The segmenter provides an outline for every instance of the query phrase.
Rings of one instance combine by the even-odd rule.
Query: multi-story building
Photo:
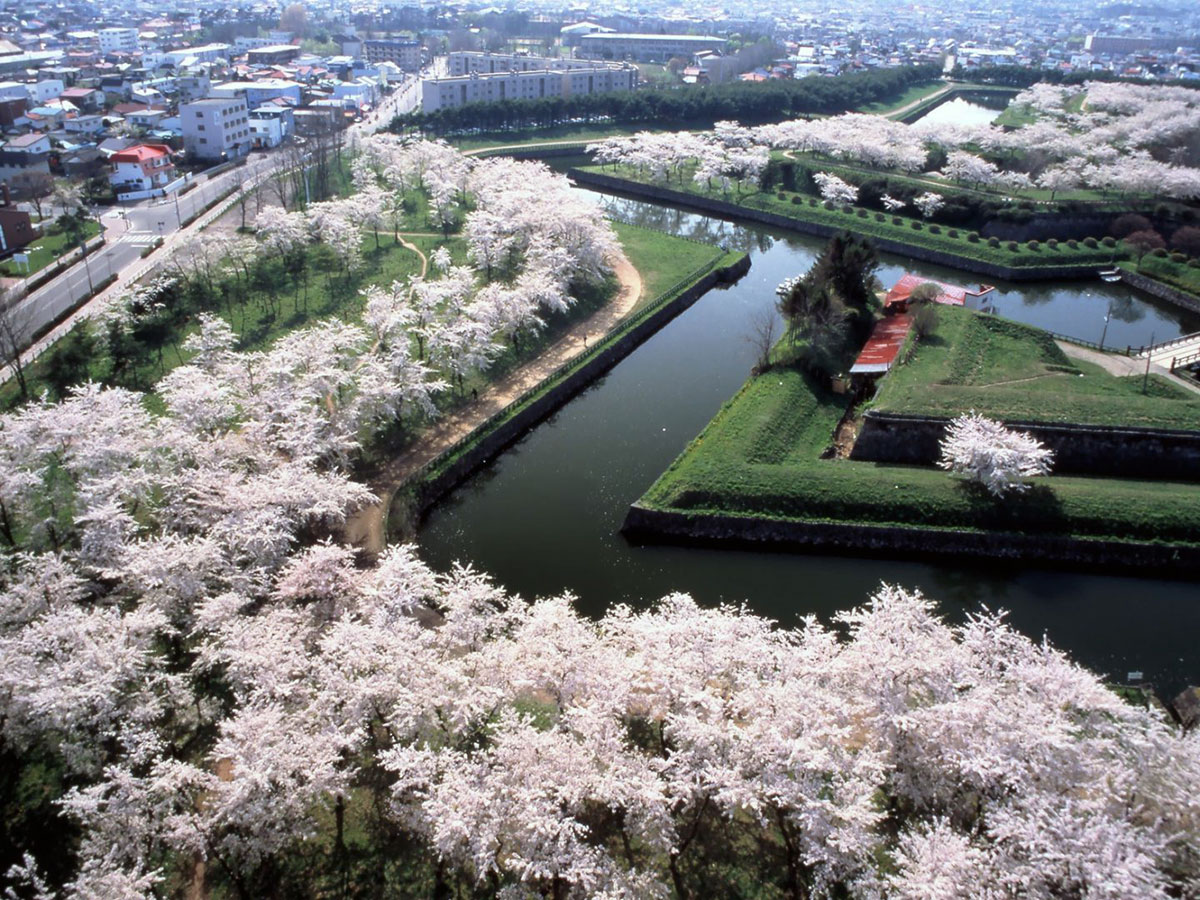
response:
[[[1183,38],[1139,35],[1110,35],[1090,34],[1085,39],[1084,50],[1097,54],[1127,54],[1147,50],[1173,50],[1184,42]]]
[[[252,48],[247,51],[247,60],[252,65],[260,65],[265,66],[283,64],[297,59],[301,53],[301,47],[290,44],[270,44],[265,46]]]
[[[191,158],[206,160],[233,159],[246,154],[254,143],[249,121],[247,104],[243,97],[228,98],[210,98],[181,105],[180,114],[185,150]]]
[[[139,49],[138,30],[134,28],[116,27],[100,29],[98,35],[100,51],[104,53],[119,52],[131,53]]]
[[[727,43],[724,38],[709,36],[626,33],[596,33],[580,36],[578,55],[583,58],[651,62],[665,62],[672,58],[679,57],[690,60],[699,51],[722,51]]]
[[[513,55],[474,51],[456,51],[448,54],[447,63],[447,71],[450,76],[460,76],[474,73],[491,74],[502,72],[567,69],[572,68],[595,68],[597,64],[595,60],[582,60],[551,58],[523,55]]]
[[[282,141],[295,133],[295,125],[294,110],[290,107],[275,105],[270,105],[251,110],[248,114],[255,148],[268,148],[278,146]]]
[[[174,178],[175,167],[171,160],[171,148],[162,144],[136,144],[112,155],[110,159],[111,169],[108,180],[117,194],[147,191],[162,191]]]
[[[228,82],[212,85],[209,92],[210,97],[224,98],[241,97],[245,99],[248,107],[252,109],[277,98],[283,98],[297,105],[303,101],[302,89],[299,83],[282,79],[262,79],[257,81],[239,82]]]
[[[422,81],[422,107],[425,112],[477,102],[498,102],[508,100],[529,100],[545,98],[563,98],[576,95],[635,90],[638,83],[638,71],[634,65],[596,65],[584,68],[477,74]]]
[[[367,40],[362,42],[362,57],[369,63],[378,63],[386,61],[394,63],[403,70],[414,71],[420,68],[422,63],[422,48],[420,43],[414,40]]]

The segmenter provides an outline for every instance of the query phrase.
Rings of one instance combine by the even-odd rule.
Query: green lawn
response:
[[[941,251],[960,257],[1017,268],[1106,265],[1115,257],[1120,258],[1126,253],[1120,246],[1090,248],[1079,242],[1058,242],[1055,248],[1045,242],[1036,242],[1036,246],[996,241],[994,246],[985,238],[972,241],[968,231],[929,223],[909,216],[894,216],[858,207],[828,208],[814,197],[792,192],[749,189],[739,194],[736,190],[726,193],[696,185],[686,170],[681,179],[674,179],[660,186],[699,197],[722,200],[750,208],[821,224],[837,229],[845,229],[869,236],[894,240],[909,245]],[[637,182],[651,183],[630,167],[589,166],[582,169]]]
[[[721,256],[723,251],[713,246],[681,238],[652,229],[626,223],[614,222],[614,228],[630,262],[637,269],[643,280],[642,298],[639,307],[646,304],[705,264]]]
[[[1047,331],[957,307],[938,307],[938,325],[933,335],[917,344],[913,355],[883,378],[871,406],[881,411],[951,417],[969,409],[1003,420],[1061,422],[1189,429],[1200,429],[1200,397],[1156,376],[1150,378],[1144,395],[1142,377],[1117,377],[1094,365],[1066,358]]]
[[[65,233],[53,233],[39,238],[18,252],[26,252],[29,256],[29,274],[35,273],[51,264],[66,252],[77,248],[78,244],[74,242],[68,243],[69,239]],[[0,265],[0,274],[12,277],[24,277],[26,273],[23,266],[19,267],[9,258]],[[88,219],[84,226],[85,239],[90,239],[100,233],[100,225]]]
[[[943,90],[948,87],[946,82],[939,80],[933,80],[909,86],[906,90],[897,97],[888,100],[869,103],[858,108],[858,112],[880,115],[884,115]]]
[[[1122,265],[1135,272],[1155,279],[1185,292],[1200,296],[1200,268],[1191,266],[1184,262],[1177,262],[1169,258],[1146,255],[1138,265],[1129,260]]]
[[[893,465],[820,458],[848,401],[793,368],[776,368],[750,379],[638,502],[644,507],[689,513],[726,514],[785,520],[860,523],[907,527],[983,530],[1018,530],[1024,533],[1142,541],[1195,542],[1200,534],[1200,485],[1068,476],[1047,476],[1028,492],[999,501],[937,468]]]

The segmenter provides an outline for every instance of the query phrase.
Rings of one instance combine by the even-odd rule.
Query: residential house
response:
[[[0,186],[2,201],[0,208],[0,254],[7,255],[25,246],[37,237],[38,232],[33,227],[29,213],[19,209],[14,205],[8,184],[3,182]]]
[[[294,110],[287,106],[273,104],[251,110],[249,114],[250,124],[255,148],[269,148],[277,146],[295,133],[295,121]]]
[[[109,180],[117,195],[135,192],[161,192],[174,178],[175,167],[171,160],[171,148],[161,144],[136,144],[114,154],[110,159],[111,168]]]
[[[62,90],[57,96],[70,102],[82,111],[89,112],[97,112],[103,109],[105,100],[104,93],[94,88],[86,87],[73,87]]]
[[[103,116],[96,114],[81,114],[65,120],[62,127],[65,132],[78,134],[99,134],[105,130]]]

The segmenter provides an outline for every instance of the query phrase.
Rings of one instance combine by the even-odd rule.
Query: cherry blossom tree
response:
[[[944,206],[945,201],[943,196],[932,192],[926,192],[912,199],[913,204],[921,213],[923,217],[927,219],[931,217]]]
[[[840,206],[847,206],[854,203],[858,197],[858,188],[846,182],[837,176],[830,173],[819,172],[813,174],[813,180],[817,184],[822,196],[827,202]]]
[[[967,476],[970,481],[982,485],[995,497],[1001,497],[1010,492],[1021,492],[1027,490],[1026,478],[1049,474],[1054,455],[1028,434],[1007,429],[1000,422],[972,413],[955,418],[948,424],[945,436],[940,445],[941,451],[940,468]]]

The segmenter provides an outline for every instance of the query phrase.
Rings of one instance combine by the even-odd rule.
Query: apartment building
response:
[[[249,121],[247,104],[243,97],[228,98],[210,98],[180,105],[180,114],[185,150],[191,158],[206,160],[232,159],[246,154],[252,145],[253,137]]]
[[[136,28],[114,27],[101,29],[98,33],[99,46],[102,53],[121,52],[131,53],[139,49],[138,32]]]
[[[499,102],[507,100],[532,100],[546,98],[563,98],[576,95],[635,90],[638,83],[638,70],[632,65],[595,65],[585,68],[476,74],[422,81],[422,108],[426,112],[478,102]]]
[[[462,76],[474,73],[483,74],[578,68],[583,69],[596,67],[595,60],[582,60],[549,58],[525,55],[514,55],[475,51],[456,51],[448,54],[447,71],[450,76]]]
[[[362,58],[369,63],[392,62],[404,70],[414,71],[420,68],[422,63],[422,48],[420,43],[414,40],[367,40],[362,42]]]

